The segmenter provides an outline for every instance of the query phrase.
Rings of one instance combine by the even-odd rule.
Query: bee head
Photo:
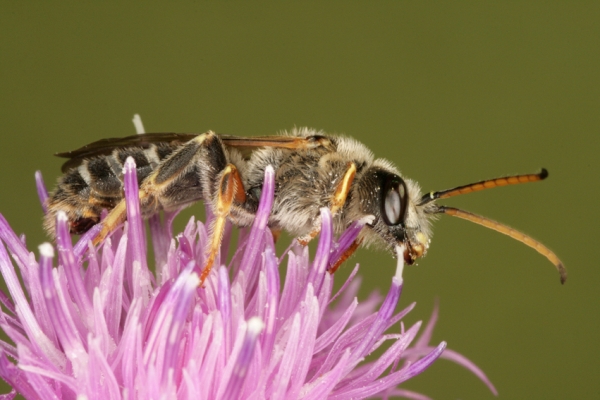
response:
[[[364,215],[372,215],[376,218],[368,225],[369,231],[364,234],[367,242],[382,242],[387,249],[393,252],[396,246],[404,246],[404,261],[410,265],[425,254],[429,246],[431,233],[429,224],[430,214],[426,213],[424,207],[418,206],[420,198],[420,190],[417,184],[410,180],[403,179],[388,162],[376,162],[374,166],[370,168],[361,175],[358,192],[360,213]]]

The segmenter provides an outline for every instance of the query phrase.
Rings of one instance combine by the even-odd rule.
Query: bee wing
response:
[[[79,166],[85,159],[102,155],[110,155],[116,148],[137,147],[148,148],[150,145],[158,143],[184,143],[199,135],[195,133],[149,133],[145,134],[139,134],[121,138],[107,138],[94,142],[72,151],[57,153],[54,155],[64,158],[70,159],[64,163],[61,169],[65,172],[72,168]]]
[[[117,148],[137,147],[146,148],[153,144],[161,143],[180,144],[187,142],[201,134],[194,133],[146,133],[120,138],[107,138],[91,143],[73,151],[56,153],[56,156],[70,159],[63,164],[61,170],[65,172],[80,165],[84,160],[92,157],[111,154]],[[255,148],[270,147],[292,149],[310,149],[318,147],[331,147],[331,141],[323,136],[296,137],[292,136],[268,136],[246,137],[227,135],[219,135],[224,145],[236,148],[241,151],[244,156],[248,156]]]
[[[248,157],[254,149],[265,147],[292,149],[296,150],[313,149],[319,147],[324,147],[333,151],[333,145],[327,137],[318,135],[306,137],[286,136],[268,136],[244,137],[229,135],[219,135],[224,145],[236,148],[241,151],[244,157]]]

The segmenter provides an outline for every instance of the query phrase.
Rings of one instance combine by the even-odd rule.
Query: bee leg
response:
[[[121,200],[108,214],[105,219],[101,222],[102,228],[100,232],[96,236],[93,240],[93,245],[95,246],[99,244],[112,232],[122,223],[126,220],[126,204],[125,200]]]
[[[109,234],[116,230],[118,226],[126,221],[127,217],[126,199],[123,199],[109,212],[105,219],[101,222],[102,228],[98,234],[93,240],[93,244],[96,245],[100,244]],[[142,211],[146,208],[148,204],[154,204],[154,197],[146,192],[141,190],[139,193],[139,198]]]
[[[334,264],[333,264],[328,268],[328,272],[333,275],[337,270],[346,260],[352,256],[352,255],[360,245],[362,241],[362,239],[357,239],[351,244],[349,248],[345,250],[343,254],[336,260]]]
[[[202,166],[211,167],[218,171],[223,169],[226,163],[221,144],[214,133],[209,131],[196,137],[188,142],[162,162],[153,173],[140,182],[139,198],[141,211],[144,217],[150,216],[162,209],[169,211],[202,199],[202,190],[195,185],[196,171],[187,167],[208,159]],[[126,201],[123,199],[112,209],[102,223],[102,229],[93,241],[94,245],[99,244],[127,218]],[[215,156],[214,160],[206,156],[212,152]],[[179,198],[173,198],[173,193],[177,193]],[[194,185],[188,185],[190,181]]]
[[[357,171],[356,166],[353,162],[350,162],[346,171],[342,179],[339,183],[333,195],[330,208],[332,216],[335,216],[341,209],[344,205],[351,188],[352,183],[355,177]],[[299,243],[304,246],[305,246],[320,233],[320,221],[317,221],[318,225],[308,234],[298,238]]]
[[[311,232],[307,234],[297,238],[298,242],[303,246],[307,246],[310,241],[311,241],[319,234],[320,230],[320,226],[316,226]],[[318,223],[320,222],[320,218],[318,218],[316,222]]]
[[[282,230],[280,229],[270,228],[271,233],[273,237],[274,243],[278,243],[277,242],[281,234]]]
[[[200,276],[200,287],[208,276],[211,270],[220,247],[224,232],[227,218],[230,212],[233,201],[239,204],[243,204],[246,200],[246,196],[241,178],[237,169],[233,164],[228,164],[222,172],[217,191],[217,196],[215,214],[216,219],[213,226],[210,241],[206,262]]]

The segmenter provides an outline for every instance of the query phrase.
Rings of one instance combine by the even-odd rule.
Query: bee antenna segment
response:
[[[548,173],[547,169],[544,168],[538,173],[531,174],[515,175],[481,181],[445,190],[429,193],[424,195],[418,205],[421,206],[438,199],[443,199],[460,195],[497,187],[540,181],[545,179],[548,177]]]
[[[560,275],[560,280],[563,285],[567,278],[567,271],[562,262],[555,253],[540,242],[525,234],[506,225],[479,215],[455,208],[443,206],[438,206],[433,213],[438,214],[445,214],[461,218],[499,232],[521,242],[537,251],[554,264]]]

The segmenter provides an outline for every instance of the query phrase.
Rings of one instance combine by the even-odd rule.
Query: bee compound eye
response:
[[[406,202],[407,191],[404,182],[398,177],[392,177],[386,181],[384,187],[384,194],[382,208],[382,214],[384,221],[387,225],[394,226],[403,222],[405,217],[407,201]]]

